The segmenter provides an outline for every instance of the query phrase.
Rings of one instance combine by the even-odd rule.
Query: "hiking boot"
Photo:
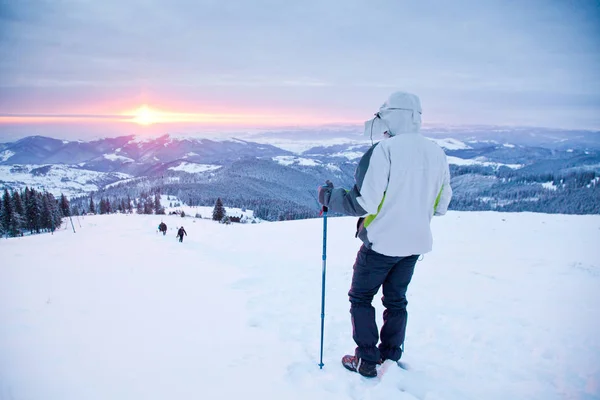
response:
[[[366,377],[372,378],[377,376],[376,363],[364,360],[357,357],[353,355],[345,355],[342,359],[342,363],[345,368],[351,371],[357,372],[363,376]]]

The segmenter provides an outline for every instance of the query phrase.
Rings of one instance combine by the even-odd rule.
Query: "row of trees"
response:
[[[503,166],[496,168],[490,166],[476,165],[452,165],[450,167],[451,177],[457,177],[462,175],[473,174],[488,176],[494,176],[504,182],[521,183],[542,183],[551,182],[555,185],[564,185],[569,188],[582,188],[586,187],[596,179],[600,177],[600,173],[592,169],[586,169],[582,167],[563,170],[558,172],[537,172],[529,168],[518,169],[514,169]]]
[[[122,198],[101,197],[99,201],[94,199],[95,196],[75,198],[70,202],[63,194],[58,201],[51,192],[40,192],[27,187],[22,191],[5,189],[3,195],[0,199],[0,234],[9,237],[21,236],[26,233],[37,233],[53,231],[61,227],[63,218],[71,215],[124,213],[131,213],[135,211],[139,214],[165,214],[165,210],[161,203],[161,197],[159,191],[141,193],[140,199],[133,199],[129,196]],[[221,223],[242,222],[240,218],[232,218],[227,215],[222,199],[218,197],[215,201],[212,213],[212,219]],[[257,203],[256,216],[273,220],[294,219],[290,214],[285,218],[282,212],[266,205]]]
[[[451,165],[451,173],[454,192],[450,206],[452,210],[473,211],[488,210],[518,212],[524,211],[554,213],[577,214],[600,214],[600,173],[594,170],[587,170],[582,168],[565,170],[557,172],[543,172],[537,173],[526,168],[513,170],[501,167],[497,170],[487,167],[474,165],[470,166],[459,166]],[[544,182],[552,185],[544,187]]]
[[[80,197],[72,200],[73,215],[88,214],[98,214],[102,215],[116,213],[127,213],[131,214],[135,211],[139,214],[165,214],[165,210],[161,203],[160,191],[154,193],[146,192],[141,193],[139,199],[133,198],[129,195],[122,197],[117,197],[110,195],[101,196],[98,202],[98,194],[92,192],[89,197]]]
[[[93,196],[90,196],[89,207],[85,213],[96,214],[110,214],[115,212],[126,213],[133,213],[133,206],[130,198],[124,199],[117,199],[112,201],[108,198],[101,198],[97,206],[94,201]]]
[[[10,191],[5,188],[0,203],[0,234],[7,237],[12,237],[21,236],[28,231],[30,234],[53,231],[61,226],[63,217],[71,216],[69,201],[63,194],[58,201],[50,192],[40,192],[27,187],[22,191],[16,190]]]
[[[163,215],[165,214],[165,210],[161,203],[161,197],[160,192],[156,192],[154,195],[145,193],[142,194],[137,204],[137,210],[138,214],[152,214]]]

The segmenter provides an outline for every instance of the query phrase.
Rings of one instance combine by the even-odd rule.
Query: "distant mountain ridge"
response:
[[[173,139],[168,134],[154,139],[143,139],[133,136],[126,136],[85,142],[81,141],[67,141],[38,136],[27,137],[12,143],[3,143],[0,148],[0,165],[29,164],[58,164],[77,165],[83,168],[100,172],[119,172],[141,174],[156,163],[166,163],[181,159],[193,162],[211,163],[228,162],[243,156],[250,156],[259,153],[265,155],[285,155],[291,153],[267,144],[261,144],[232,138],[227,140],[195,139]]]
[[[316,187],[326,179],[331,179],[339,186],[351,186],[357,161],[371,145],[371,140],[345,129],[322,132],[321,138],[315,133],[285,131],[279,136],[274,132],[231,138],[194,138],[165,135],[153,138],[127,136],[89,141],[69,141],[37,136],[28,137],[14,142],[0,144],[0,187],[21,188],[26,185],[58,194],[64,192],[72,197],[98,192],[106,196],[159,188],[165,194],[171,194],[196,205],[207,205],[220,196],[232,206],[242,207],[262,204],[282,211],[269,217],[276,218],[287,209],[302,210],[301,215],[308,215],[318,207],[314,194]],[[600,206],[593,205],[600,175],[600,132],[510,129],[476,127],[461,131],[455,128],[433,130],[425,129],[423,133],[444,148],[451,166],[453,185],[456,189],[452,207],[466,210],[497,209],[579,213],[600,212]]]

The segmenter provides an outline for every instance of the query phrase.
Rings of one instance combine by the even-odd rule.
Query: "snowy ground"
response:
[[[165,195],[161,195],[161,204],[164,208],[166,214],[173,212],[179,213],[183,211],[186,216],[193,217],[197,215],[204,219],[212,219],[214,206],[189,206],[174,196]],[[247,223],[258,222],[263,222],[260,218],[254,216],[254,210],[244,209],[233,207],[228,207],[224,206],[225,211],[227,216],[234,217],[240,217],[246,220]],[[175,220],[176,224],[183,224],[183,222]]]
[[[51,164],[41,165],[27,164],[25,165],[4,165],[0,166],[0,181],[2,185],[11,188],[23,188],[28,186],[37,190],[46,190],[58,198],[62,194],[69,196],[75,196],[92,191],[97,191],[101,185],[107,181],[124,180],[132,177],[124,173],[106,173],[82,169],[71,166],[60,164],[49,165]],[[36,169],[38,172],[34,173]]]
[[[166,238],[156,232],[161,216],[116,215],[75,218],[76,235],[68,228],[46,235],[0,240],[0,400],[235,399],[531,399],[600,399],[600,249],[600,217],[533,214],[467,213],[451,212],[448,216],[434,220],[435,250],[419,262],[409,292],[409,320],[405,358],[411,369],[405,371],[393,365],[380,377],[370,380],[342,369],[340,357],[353,351],[347,296],[354,257],[360,243],[354,237],[354,218],[329,219],[324,369],[318,370],[320,319],[322,221],[318,219],[272,223],[221,225],[208,220],[162,216],[170,227]],[[182,244],[176,241],[175,228],[184,221],[188,235]],[[382,311],[378,294],[373,304]]]

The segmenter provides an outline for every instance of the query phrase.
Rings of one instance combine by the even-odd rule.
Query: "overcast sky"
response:
[[[475,0],[404,1],[398,0],[209,1],[205,0],[0,0],[0,116],[19,114],[102,115],[118,113],[144,104],[176,112],[226,112],[312,116],[323,122],[363,121],[369,118],[393,90],[411,91],[422,97],[424,122],[459,124],[497,124],[600,129],[600,0]]]

